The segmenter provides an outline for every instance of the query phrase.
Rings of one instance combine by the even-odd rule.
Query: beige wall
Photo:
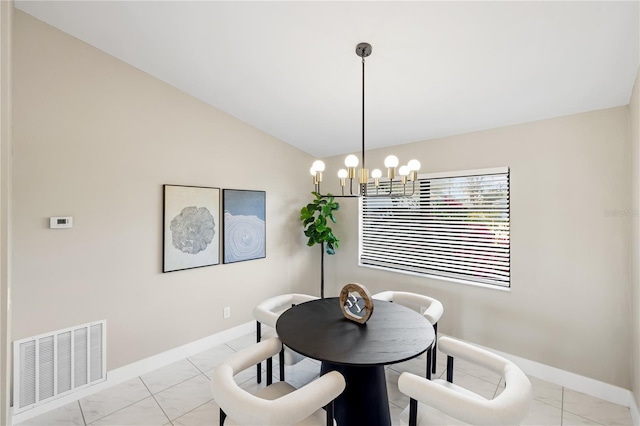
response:
[[[632,213],[632,237],[630,254],[632,295],[632,328],[633,332],[632,347],[632,390],[634,394],[637,406],[640,407],[640,216],[640,162],[640,67],[629,104],[632,174]]]
[[[306,154],[119,61],[17,10],[14,34],[14,241],[13,338],[17,339],[104,318],[108,328],[108,369],[115,368],[252,320],[251,308],[264,297],[295,290],[319,293],[316,285],[306,283],[307,275],[318,275],[317,252],[306,248],[298,220],[299,208],[311,195],[307,166],[312,159]],[[267,259],[162,274],[162,184],[178,184],[239,189],[267,190]],[[67,230],[48,230],[48,216],[73,216],[74,227]],[[221,318],[224,306],[231,306],[232,317],[226,321]]]
[[[11,340],[10,275],[10,224],[11,154],[11,110],[12,106],[11,85],[11,51],[13,8],[13,1],[1,1],[0,6],[0,424],[10,424],[9,417],[10,392]]]
[[[366,155],[369,169],[381,166],[385,155],[393,152],[406,162],[413,157],[420,159],[425,173],[509,166],[511,170],[511,250],[512,290],[506,292],[366,268],[357,266],[358,240],[357,204],[351,200],[344,201],[337,233],[342,239],[341,254],[328,259],[330,293],[336,293],[340,287],[350,281],[364,283],[373,293],[385,289],[401,289],[425,293],[441,300],[446,308],[440,323],[442,332],[489,347],[629,389],[631,385],[629,268],[630,216],[606,217],[605,210],[625,210],[630,208],[630,164],[629,160],[628,111],[627,106],[372,151]],[[331,180],[329,170],[337,170],[342,157],[328,160],[325,181]],[[338,191],[327,184],[327,190]]]

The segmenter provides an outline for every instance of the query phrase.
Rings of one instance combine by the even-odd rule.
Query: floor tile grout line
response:
[[[455,372],[461,372],[465,374],[488,383],[495,384],[495,383],[484,378],[478,376],[463,369],[458,368],[454,367],[454,374],[455,376]],[[497,385],[499,385],[501,380],[502,380],[502,377],[500,377],[498,382]]]
[[[565,410],[564,407],[564,396],[566,388],[564,387],[563,387],[561,407],[562,407],[562,422],[564,419],[564,414],[565,412],[573,416],[575,416],[588,421],[599,425],[606,426],[606,423],[602,423],[600,420],[596,420],[590,417],[571,411]],[[617,404],[611,403],[611,404],[615,405],[619,405]]]
[[[80,399],[79,399],[76,401],[79,407],[83,422],[85,426],[87,426],[87,424],[82,407],[80,403]]]
[[[588,421],[595,424],[603,426],[606,426],[606,424],[604,424],[599,421],[594,420],[590,418],[580,415],[570,412],[566,412],[569,414],[580,418]],[[564,414],[564,411],[563,412]]]
[[[195,367],[198,371],[202,373],[202,370],[188,357],[186,358],[185,358],[189,363]]]
[[[85,425],[89,425],[94,423],[104,418],[121,411],[134,405],[146,399],[150,396],[153,396],[144,383],[140,377],[139,376],[135,378],[138,378],[145,388],[149,393],[149,395],[143,398],[133,402],[110,413],[109,413],[98,418],[93,420],[92,422],[87,424],[85,419]]]
[[[499,388],[500,390],[500,385],[502,381],[502,377],[501,377],[498,384],[497,384],[496,388],[492,397],[492,399],[495,399],[497,395]]]
[[[228,343],[224,343],[225,347],[226,346],[235,352],[237,352],[239,351],[229,345]]]
[[[134,405],[148,398],[154,396],[150,394],[150,395],[147,396],[137,401],[131,403],[131,404],[127,405],[105,415],[94,420],[90,423],[86,424],[88,426],[94,423],[107,417],[122,411],[133,406]]]
[[[211,399],[200,405],[187,412],[172,420],[169,420],[172,425],[173,425],[173,421],[177,421],[181,418],[185,416],[206,405],[207,404],[211,403],[212,401],[217,405],[214,398],[211,398]]]
[[[565,387],[562,387],[561,400],[561,407],[560,426],[562,426],[564,421],[564,399]]]
[[[206,376],[206,372],[204,371],[194,363],[191,361],[190,361],[195,367],[199,372],[201,374],[205,374]]]
[[[155,393],[156,394],[163,392],[176,386],[192,379],[196,377],[201,374],[208,378],[205,373],[198,369],[198,373],[197,373],[192,376],[182,380],[156,392]],[[139,377],[145,386],[149,391],[151,395],[154,395],[154,392],[152,392],[145,382],[141,375]]]
[[[151,395],[151,396],[156,404],[160,409],[167,419],[167,421],[173,425],[173,423],[161,405],[157,400],[154,394],[149,388],[142,378],[140,376],[140,380],[144,383],[143,384],[147,389]]]

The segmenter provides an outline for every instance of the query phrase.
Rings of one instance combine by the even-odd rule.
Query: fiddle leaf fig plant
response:
[[[337,223],[334,212],[339,210],[340,206],[339,203],[335,202],[334,197],[329,194],[325,197],[317,192],[312,192],[315,198],[313,201],[302,208],[300,218],[305,228],[304,233],[308,238],[307,246],[312,246],[318,243],[322,245],[327,254],[331,255],[335,254],[335,250],[338,249],[340,240],[334,235],[332,229],[328,226],[329,220],[334,223]]]

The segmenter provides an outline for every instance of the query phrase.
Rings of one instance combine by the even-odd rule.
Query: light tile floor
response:
[[[219,424],[219,409],[211,395],[210,376],[212,369],[231,354],[253,343],[255,336],[250,334],[165,367],[23,422],[20,426],[88,425],[135,426],[199,426]],[[544,381],[530,377],[533,387],[533,401],[530,413],[521,424],[525,425],[632,425],[629,409]],[[458,359],[455,364],[454,382],[488,398],[497,394],[504,386],[498,376]],[[400,413],[408,404],[408,398],[399,392],[397,383],[400,372],[409,371],[423,376],[425,365],[425,355],[415,359],[388,367],[386,376],[390,408],[393,425],[399,424]],[[298,387],[319,376],[319,362],[307,359],[294,366],[285,368],[287,381]],[[255,366],[237,375],[236,380],[245,390],[254,391],[263,385],[256,385],[256,371]],[[442,375],[446,364],[446,357],[439,353],[436,376]],[[274,363],[274,374],[278,371]]]

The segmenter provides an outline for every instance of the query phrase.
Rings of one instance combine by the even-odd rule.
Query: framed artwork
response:
[[[225,264],[262,258],[266,258],[266,191],[237,190],[223,189],[223,209],[224,213],[223,220],[224,231],[223,236],[223,251]]]
[[[163,236],[163,272],[168,272],[208,266],[220,264],[220,188],[171,185],[164,185]]]

